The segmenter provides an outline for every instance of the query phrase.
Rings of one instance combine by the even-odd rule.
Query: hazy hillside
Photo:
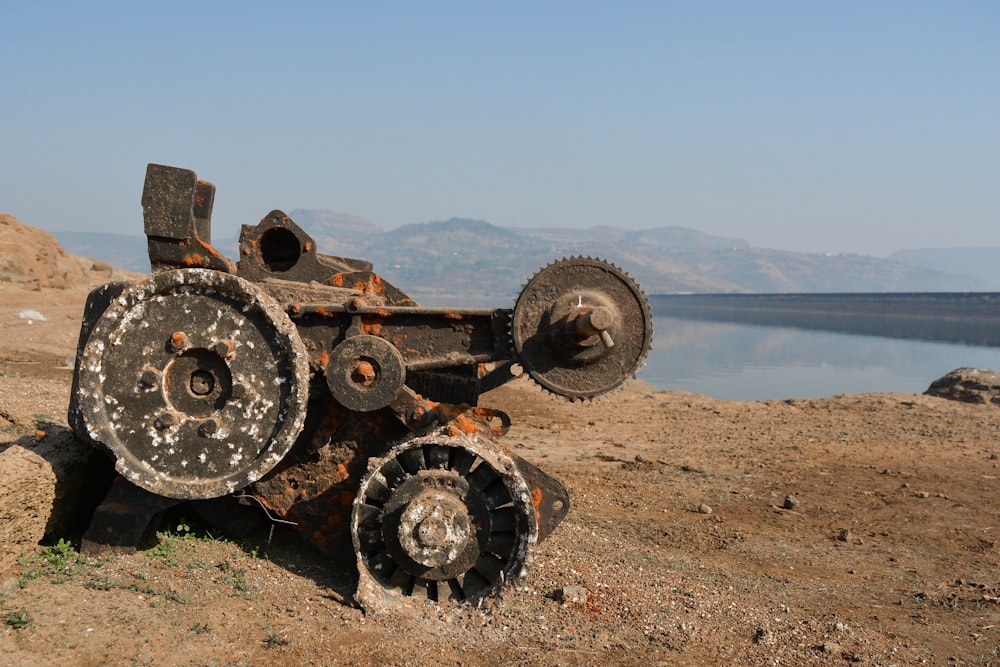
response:
[[[965,274],[984,283],[991,290],[1000,290],[1000,247],[974,247],[968,248],[913,249],[896,251],[890,258],[907,264],[944,272]]]
[[[121,269],[148,273],[150,269],[146,237],[141,235],[87,232],[61,231],[53,231],[52,233],[65,250],[71,253],[101,260]]]
[[[901,261],[848,254],[828,255],[799,253],[750,247],[745,240],[716,237],[683,227],[669,227],[636,231],[604,227],[585,229],[537,228],[502,228],[480,220],[458,219],[412,224],[388,231],[363,218],[328,211],[294,210],[289,216],[314,237],[321,252],[370,260],[382,276],[427,305],[503,306],[509,304],[523,283],[540,268],[557,259],[575,255],[600,257],[617,263],[637,279],[647,293],[818,292],[973,291],[997,288],[980,274],[959,275],[962,265],[919,266]],[[92,256],[129,269],[148,271],[144,236],[64,232],[54,234],[70,252]],[[216,247],[236,259],[236,238],[214,238]]]

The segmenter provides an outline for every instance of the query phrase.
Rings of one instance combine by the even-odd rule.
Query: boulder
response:
[[[95,449],[77,440],[69,429],[47,424],[48,431],[36,431],[34,435],[21,437],[16,443],[0,444],[0,497],[4,501],[0,508],[0,578],[13,567],[22,553],[38,544],[45,536],[64,537],[86,525],[94,509],[104,497],[114,472],[111,460]]]
[[[34,288],[55,288],[62,289],[79,286],[88,280],[87,272],[76,257],[67,253],[51,234],[43,230],[24,224],[11,215],[0,213],[0,281],[24,284]]]
[[[963,402],[1000,406],[1000,372],[993,370],[964,367],[952,371],[932,383],[924,394]]]

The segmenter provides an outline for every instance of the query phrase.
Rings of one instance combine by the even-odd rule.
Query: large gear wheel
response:
[[[351,528],[361,578],[358,589],[358,600],[366,609],[379,610],[387,601],[409,597],[437,601],[469,601],[489,595],[525,572],[529,548],[538,538],[538,524],[529,489],[511,457],[482,436],[434,434],[404,441],[383,458],[370,463],[370,472],[363,480],[353,508]]]
[[[231,493],[262,477],[285,456],[303,427],[308,394],[309,370],[307,353],[294,325],[277,302],[252,283],[233,275],[205,269],[182,269],[161,273],[125,289],[99,317],[78,359],[79,388],[75,397],[88,435],[114,454],[117,470],[127,481],[159,495],[182,499],[207,499]]]
[[[530,279],[519,295],[512,314],[511,335],[517,360],[532,379],[547,390],[572,400],[593,398],[615,390],[641,369],[650,348],[653,333],[651,311],[642,290],[629,275],[611,263],[599,259],[579,257],[559,260],[543,268]]]

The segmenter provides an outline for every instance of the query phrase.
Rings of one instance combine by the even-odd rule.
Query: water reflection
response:
[[[665,389],[682,389],[722,399],[761,400],[796,397],[817,398],[839,394],[884,391],[922,393],[933,380],[958,367],[970,366],[1000,369],[1000,348],[968,346],[810,330],[694,320],[658,316],[654,318],[655,331],[653,349],[639,378]]]

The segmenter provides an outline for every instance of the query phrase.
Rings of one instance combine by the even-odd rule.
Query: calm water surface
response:
[[[819,398],[845,393],[890,392],[922,393],[933,380],[956,368],[967,366],[1000,369],[1000,347],[978,347],[787,328],[712,322],[655,316],[653,349],[639,378],[663,389],[679,389],[707,395],[718,399],[763,400],[798,397]]]

